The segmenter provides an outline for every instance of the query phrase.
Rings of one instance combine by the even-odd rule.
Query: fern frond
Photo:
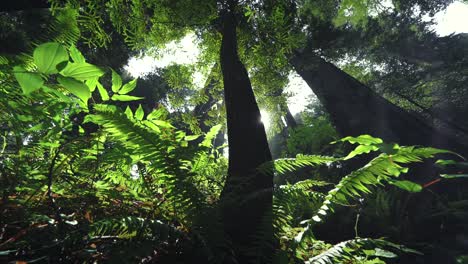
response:
[[[312,220],[319,222],[321,217],[326,215],[328,210],[332,209],[332,203],[348,204],[349,199],[361,197],[361,194],[370,193],[370,187],[389,182],[393,178],[397,178],[403,173],[407,172],[409,168],[399,165],[417,162],[421,162],[423,159],[432,157],[436,154],[445,153],[449,151],[431,148],[400,147],[395,154],[389,154],[383,153],[369,162],[368,164],[346,176],[328,193],[322,206]]]
[[[315,263],[326,264],[342,263],[346,261],[361,260],[365,257],[373,256],[388,257],[397,257],[394,252],[403,253],[422,254],[417,251],[408,248],[404,246],[395,244],[391,242],[381,239],[359,238],[346,241],[337,244],[324,252],[305,261],[306,264],[311,264]],[[370,252],[364,252],[364,250],[374,250]],[[378,254],[383,252],[386,254]]]
[[[144,238],[161,241],[166,241],[170,239],[175,239],[178,237],[182,236],[183,233],[174,227],[159,220],[151,220],[138,217],[129,216],[122,218],[106,219],[92,223],[89,235],[91,239],[107,237],[113,237],[123,239],[130,239],[135,237],[139,234]]]
[[[304,155],[298,154],[295,158],[291,158],[279,159],[261,165],[258,169],[263,173],[273,174],[275,173],[283,174],[289,172],[294,172],[296,169],[301,168],[308,166],[313,166],[325,164],[333,162],[339,160],[339,159],[332,157],[316,155]]]
[[[78,11],[74,9],[57,9],[54,15],[54,18],[49,25],[46,36],[49,36],[49,39],[44,39],[40,42],[45,42],[49,41],[62,43],[66,45],[66,46],[70,46],[74,44],[79,40],[80,36],[80,31],[78,27],[77,21]]]
[[[273,209],[274,217],[273,226],[278,238],[287,232],[291,228],[298,225],[303,218],[304,215],[309,215],[316,211],[321,205],[325,197],[324,194],[311,190],[315,187],[324,186],[330,184],[325,182],[308,179],[303,181],[298,182],[292,185],[290,184],[281,186],[275,191],[273,199]]]
[[[180,221],[189,221],[193,216],[200,212],[204,202],[203,196],[193,183],[193,173],[191,173],[187,162],[183,158],[187,156],[186,150],[181,147],[183,139],[185,134],[171,129],[161,127],[161,129],[155,130],[153,126],[148,126],[144,125],[151,120],[143,120],[129,119],[125,113],[117,107],[108,105],[94,105],[96,113],[88,116],[87,120],[102,126],[104,130],[115,140],[122,144],[124,148],[133,158],[145,164],[155,183],[164,188],[164,193],[169,203],[173,205],[175,217]],[[156,124],[167,124],[163,120]]]

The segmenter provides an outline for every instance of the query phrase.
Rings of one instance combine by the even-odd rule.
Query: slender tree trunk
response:
[[[289,107],[287,105],[286,110],[286,114],[285,118],[286,124],[289,130],[290,129],[297,127],[297,123],[294,117],[290,111]]]
[[[231,11],[222,16],[223,23],[221,53],[220,57],[223,76],[225,101],[227,114],[228,139],[229,147],[229,161],[228,176],[221,196],[222,214],[226,233],[230,238],[237,263],[248,263],[265,255],[270,258],[272,253],[267,251],[250,253],[246,252],[254,249],[255,236],[259,235],[259,231],[271,228],[271,222],[264,222],[267,216],[271,216],[272,208],[272,194],[273,180],[271,175],[260,174],[257,170],[258,166],[271,160],[271,156],[264,127],[260,119],[260,114],[246,69],[240,60],[237,51],[236,21]]]
[[[319,57],[312,52],[306,51],[297,52],[291,57],[290,61],[298,73],[306,82],[317,96],[330,115],[331,119],[337,130],[343,136],[348,135],[355,136],[363,134],[369,134],[383,139],[390,142],[395,142],[405,145],[423,145],[450,149],[466,154],[468,147],[456,140],[451,136],[436,129],[419,118],[407,112],[391,103],[366,86],[325,60]]]

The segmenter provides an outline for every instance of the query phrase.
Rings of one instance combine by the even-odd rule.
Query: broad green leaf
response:
[[[97,78],[103,75],[104,71],[98,67],[94,65],[84,62],[80,63],[68,63],[66,67],[60,72],[63,76],[70,77],[80,80],[87,80]]]
[[[347,160],[352,158],[358,155],[365,153],[369,153],[372,151],[376,151],[380,149],[376,146],[372,145],[359,145],[344,158],[344,160]]]
[[[133,113],[129,106],[127,106],[127,107],[124,113],[125,113],[128,119],[133,119],[134,117]]]
[[[87,85],[86,85],[82,82],[72,78],[60,76],[58,76],[58,82],[66,89],[79,98],[84,102],[88,102],[86,101],[91,97],[91,93]]]
[[[34,62],[37,66],[40,72],[47,74],[51,74],[58,73],[57,66],[60,62],[68,61],[69,57],[67,52],[65,48],[60,44],[51,42],[40,45],[34,50],[33,55]]]
[[[112,100],[117,101],[132,101],[144,99],[143,97],[138,97],[134,96],[124,95],[114,94],[111,98]]]
[[[120,94],[126,94],[134,90],[136,86],[137,82],[137,79],[133,80],[125,84],[118,92]]]
[[[140,120],[142,120],[144,116],[144,111],[141,105],[140,104],[135,113],[135,119]]]
[[[349,136],[341,139],[337,141],[332,142],[332,144],[339,142],[348,142],[352,144],[359,143],[357,144],[366,145],[372,145],[384,143],[382,139],[373,137],[369,135],[361,135],[357,137],[353,137]]]
[[[117,93],[120,89],[122,85],[122,80],[119,74],[118,74],[112,69],[111,68],[112,76],[112,91],[115,93]]]
[[[27,95],[34,91],[39,89],[40,88],[41,88],[44,83],[44,81],[38,73],[34,73],[26,72],[26,70],[20,66],[15,66],[13,69],[15,77],[23,91],[23,93]]]
[[[400,180],[402,181],[390,181],[389,183],[401,189],[411,192],[419,192],[423,189],[422,186],[416,183],[410,181],[404,180]]]
[[[75,45],[72,45],[70,48],[70,57],[72,58],[73,62],[78,63],[84,63],[85,61],[85,59],[81,52],[77,49]]]
[[[98,82],[97,85],[98,91],[100,95],[102,100],[104,101],[108,101],[110,99],[108,94],[105,88]]]
[[[187,141],[191,141],[195,140],[201,136],[199,135],[188,135],[187,137],[186,135],[184,139]]]
[[[85,83],[88,87],[89,88],[91,93],[95,91],[98,82],[98,78],[94,78],[92,79],[86,80]]]

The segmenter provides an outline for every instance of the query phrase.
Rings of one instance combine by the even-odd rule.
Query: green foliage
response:
[[[345,262],[350,263],[386,263],[378,258],[395,258],[398,256],[393,252],[406,253],[410,253],[421,254],[418,252],[407,248],[381,239],[369,239],[358,238],[338,243],[322,253],[307,260],[305,263],[319,263],[323,264],[334,263],[341,263]]]
[[[296,158],[292,158],[278,159],[273,162],[264,164],[259,168],[261,172],[270,173],[274,173],[276,172],[280,174],[293,171],[298,168],[302,168],[307,166],[311,166],[334,162],[333,161],[339,160],[336,158],[324,156],[310,155],[305,155],[297,154]]]
[[[56,18],[47,30],[51,37],[37,42],[54,41],[38,47],[32,55],[16,59],[0,56],[1,78],[0,120],[2,141],[0,166],[2,197],[8,204],[2,212],[2,237],[15,239],[0,243],[0,256],[9,255],[13,261],[23,254],[26,261],[71,262],[136,262],[164,260],[168,263],[206,262],[189,258],[199,253],[218,261],[215,250],[227,246],[215,231],[221,230],[214,209],[220,196],[228,164],[221,154],[222,147],[213,150],[213,139],[223,126],[213,126],[199,144],[194,143],[204,130],[198,116],[186,111],[180,115],[195,136],[178,129],[174,118],[168,118],[165,109],[137,105],[142,94],[130,93],[138,90],[135,80],[124,83],[116,72],[87,63],[83,55],[72,45],[81,33],[81,39],[90,46],[106,46],[119,32],[134,49],[160,48],[171,41],[182,38],[189,30],[196,33],[202,47],[201,60],[195,67],[210,68],[217,59],[220,41],[217,3],[195,0],[171,1],[113,0],[105,3],[98,1],[54,0],[52,5]],[[327,120],[318,118],[292,131],[287,143],[288,154],[297,158],[278,160],[259,169],[278,175],[311,166],[341,164],[367,154],[378,154],[367,165],[345,176],[336,184],[310,179],[274,187],[274,235],[280,240],[282,263],[304,262],[317,263],[383,263],[401,253],[418,253],[384,240],[358,238],[333,245],[320,240],[315,233],[315,219],[326,225],[326,217],[343,205],[354,209],[365,198],[390,188],[422,194],[428,186],[399,178],[408,171],[409,164],[447,152],[430,148],[397,146],[369,136],[348,137],[339,141],[359,144],[354,150],[342,157],[329,157],[310,154],[332,152],[324,144],[338,137]],[[282,91],[291,68],[288,63],[289,55],[308,41],[319,44],[314,49],[322,55],[357,61],[364,53],[373,64],[347,65],[347,72],[371,84],[380,74],[366,71],[380,61],[379,48],[386,46],[402,26],[390,23],[378,1],[239,1],[245,16],[239,18],[239,52],[248,69],[261,107],[275,112],[274,119],[279,121],[286,104]],[[196,95],[192,79],[194,67],[177,66],[169,67],[164,73],[170,89],[167,99],[174,108],[206,102],[215,92]],[[385,70],[394,73],[387,81],[397,87],[398,74],[427,75],[424,69],[437,63],[419,64],[410,69],[402,69],[408,62],[388,60],[384,62]],[[443,218],[453,215],[463,220],[464,200],[454,204],[445,201],[434,214]],[[434,80],[411,91],[425,96],[425,105],[432,105],[433,91],[446,84]],[[435,11],[451,1],[416,1],[423,14]],[[164,253],[178,257],[186,252],[188,239],[197,245],[186,260],[164,259]],[[411,11],[415,4],[403,1],[392,1],[400,12]],[[382,212],[390,212],[390,197],[381,195],[378,201]],[[462,181],[466,174],[458,172],[441,174],[437,181],[454,178]],[[426,37],[420,26],[411,25],[412,35],[404,40]],[[453,97],[462,102],[459,90],[454,89]],[[366,37],[369,45],[371,52],[361,46]],[[458,70],[453,82],[463,83]],[[385,56],[395,51],[383,48]],[[61,258],[68,253],[77,259]],[[451,162],[438,162],[446,167]],[[449,226],[444,220],[440,226]],[[135,103],[125,108],[127,102]]]
[[[15,78],[16,78],[22,89],[24,94],[29,94],[34,91],[40,88],[41,88],[44,83],[44,81],[38,73],[30,73],[26,71],[23,67],[19,66],[15,66],[13,69]]]
[[[68,54],[64,47],[58,43],[54,43],[46,43],[39,46],[35,49],[33,55],[34,61],[39,71],[43,73],[48,74],[58,73],[57,65],[69,59]]]
[[[306,119],[303,125],[298,125],[298,127],[291,129],[290,134],[287,140],[287,151],[288,155],[295,155],[301,153],[310,153],[308,154],[317,153],[321,153],[325,152],[329,153],[329,150],[326,148],[330,148],[329,142],[337,139],[338,137],[337,133],[330,123],[325,117],[321,116],[322,117],[311,118],[308,120]]]
[[[18,223],[5,233],[10,238],[16,228],[27,230],[24,237],[2,242],[1,246],[11,250],[1,252],[10,258],[15,259],[14,255],[23,244],[29,244],[35,251],[39,246],[35,244],[36,234],[46,234],[39,240],[48,246],[73,248],[81,254],[77,259],[88,260],[100,254],[119,255],[118,248],[131,240],[147,252],[138,250],[126,256],[126,260],[133,261],[137,255],[141,259],[157,247],[161,249],[181,241],[188,241],[188,236],[203,233],[195,230],[205,229],[205,224],[215,225],[217,220],[211,213],[213,206],[219,198],[228,162],[212,148],[212,141],[222,126],[217,126],[211,129],[199,146],[189,146],[189,142],[202,135],[189,135],[176,129],[166,117],[166,109],[158,108],[148,112],[141,105],[133,112],[128,106],[125,110],[116,105],[116,101],[132,101],[141,97],[126,95],[136,87],[136,79],[122,85],[121,77],[113,71],[106,73],[100,67],[87,63],[82,54],[73,46],[68,50],[59,43],[48,43],[38,47],[34,52],[37,65],[28,70],[19,66],[2,73],[6,81],[1,88],[3,96],[0,105],[5,114],[1,116],[2,128],[1,168],[2,174],[1,187],[5,199],[14,206],[8,209],[3,221]],[[50,251],[39,256],[53,262],[60,258],[56,251]],[[111,75],[113,83],[105,87],[101,78]],[[48,56],[49,52],[57,55],[57,50],[66,52],[60,56]],[[30,260],[30,251],[26,250],[25,259]],[[38,76],[40,80],[29,80],[30,76]],[[106,251],[106,246],[113,250]]]
[[[300,155],[294,159],[281,159],[274,161],[274,171],[277,175],[296,170],[305,166],[318,165],[347,160],[374,151],[382,152],[361,168],[354,171],[344,177],[325,193],[323,188],[331,184],[316,181],[311,179],[281,186],[276,190],[274,195],[275,233],[281,242],[283,252],[291,256],[306,260],[310,263],[333,263],[347,261],[354,263],[385,263],[380,258],[393,258],[398,256],[391,252],[408,253],[418,253],[416,252],[380,239],[357,239],[343,242],[335,245],[321,253],[314,248],[321,244],[315,236],[313,230],[314,226],[321,222],[326,222],[325,217],[335,210],[337,206],[354,206],[353,202],[364,197],[387,185],[392,185],[409,192],[419,192],[423,191],[423,186],[408,180],[399,180],[399,176],[408,172],[407,164],[419,162],[432,157],[437,154],[450,153],[449,151],[431,148],[417,147],[407,147],[384,143],[381,139],[366,135],[355,137],[346,137],[335,142],[346,142],[359,145],[345,157],[333,157]],[[439,164],[451,163],[439,161]],[[389,247],[394,251],[387,251]]]
[[[327,212],[333,208],[333,204],[347,204],[350,199],[361,197],[362,194],[371,192],[370,187],[380,185],[389,182],[399,187],[408,188],[412,190],[418,189],[418,187],[410,186],[405,182],[393,181],[403,173],[408,172],[408,168],[401,165],[417,162],[422,162],[423,159],[432,157],[436,154],[445,153],[449,151],[439,149],[429,148],[401,147],[394,145],[395,152],[389,154],[384,152],[372,160],[365,166],[344,177],[333,189],[329,191],[320,209],[312,219],[317,222],[321,221],[323,216],[327,215]],[[382,140],[377,138],[373,138],[367,135],[356,137],[347,137],[341,140],[354,143],[365,144],[360,146],[373,146],[382,151]],[[359,155],[368,151],[361,151],[359,147],[358,151],[354,150],[352,155]],[[348,159],[349,155],[343,159]]]

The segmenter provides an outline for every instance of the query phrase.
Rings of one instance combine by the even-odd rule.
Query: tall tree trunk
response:
[[[382,138],[386,141],[399,143],[405,145],[424,145],[454,150],[467,155],[468,147],[447,134],[426,123],[422,119],[407,112],[386,100],[371,89],[333,65],[316,55],[311,51],[304,50],[296,53],[291,57],[290,62],[299,74],[303,78],[313,91],[329,113],[333,123],[340,134],[355,136],[362,134],[368,134]]]
[[[222,214],[226,233],[231,240],[237,263],[247,263],[259,258],[261,254],[271,258],[272,253],[267,250],[261,253],[257,251],[252,255],[245,252],[254,249],[255,236],[259,235],[259,230],[271,229],[271,223],[265,222],[266,217],[271,216],[272,210],[272,198],[273,176],[262,174],[257,171],[258,166],[271,160],[271,156],[264,127],[260,119],[260,114],[246,69],[238,57],[237,48],[236,23],[232,10],[223,15],[222,41],[220,57],[223,76],[225,101],[226,106],[229,150],[229,161],[228,176],[221,196]]]

